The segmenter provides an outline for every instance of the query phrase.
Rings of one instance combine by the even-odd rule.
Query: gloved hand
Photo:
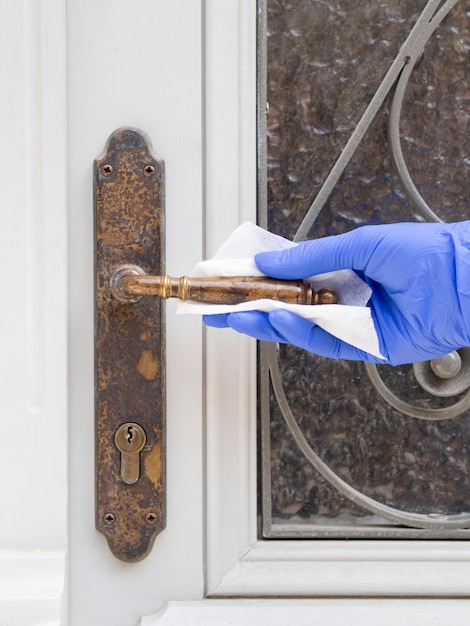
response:
[[[296,279],[340,269],[353,269],[370,285],[372,294],[369,304],[385,362],[395,365],[433,359],[470,344],[470,221],[451,224],[433,223],[405,223],[362,227],[348,233],[304,242],[281,252],[265,252],[254,257],[259,269],[266,275],[283,279]],[[229,327],[258,339],[293,344],[319,355],[334,358],[380,362],[384,361],[339,340],[311,322],[285,310],[274,310],[268,314],[256,311],[204,316],[205,323],[211,326]]]

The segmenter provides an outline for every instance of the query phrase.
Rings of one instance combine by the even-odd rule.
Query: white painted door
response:
[[[93,246],[92,161],[102,153],[108,136],[122,125],[143,128],[166,165],[167,272],[184,275],[202,257],[211,255],[233,228],[256,215],[256,2],[252,0],[0,0],[3,94],[1,104],[3,222],[1,251],[4,270],[2,389],[2,456],[2,514],[0,518],[0,625],[17,626],[45,623],[75,626],[197,625],[332,624],[336,623],[391,624],[400,619],[417,623],[464,623],[469,588],[470,552],[464,542],[421,542],[264,541],[257,538],[256,479],[256,352],[254,342],[226,331],[204,331],[198,318],[176,316],[170,302],[167,315],[167,525],[146,560],[131,565],[115,560],[94,524]]]

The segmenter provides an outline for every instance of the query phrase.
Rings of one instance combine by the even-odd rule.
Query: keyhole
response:
[[[126,484],[132,484],[138,481],[140,474],[140,454],[146,443],[146,434],[143,428],[139,424],[133,423],[125,423],[120,426],[116,432],[115,437],[115,444],[121,454],[121,466],[120,470],[121,478]]]

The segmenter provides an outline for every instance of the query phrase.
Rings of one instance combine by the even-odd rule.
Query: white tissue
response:
[[[304,305],[288,304],[272,300],[259,300],[233,305],[216,305],[178,301],[176,314],[214,314],[254,310],[268,312],[276,308],[289,310],[313,322],[334,336],[362,350],[380,358],[385,358],[380,354],[378,338],[367,303],[371,295],[371,289],[351,270],[342,270],[326,274],[317,275],[307,279],[316,290],[327,286],[335,289],[339,297],[339,305]],[[191,276],[262,276],[254,261],[255,254],[265,251],[286,249],[297,244],[265,230],[249,222],[245,222],[234,231],[211,259],[198,263],[191,272]]]

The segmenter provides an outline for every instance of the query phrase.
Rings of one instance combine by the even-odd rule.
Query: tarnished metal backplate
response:
[[[113,554],[124,561],[137,561],[145,557],[151,549],[156,536],[165,527],[165,348],[164,307],[159,298],[143,298],[134,303],[122,303],[112,297],[109,284],[110,273],[116,266],[127,263],[138,265],[146,271],[160,274],[164,272],[164,164],[152,154],[148,139],[141,131],[124,128],[113,133],[108,142],[104,155],[95,162],[94,175],[95,179],[96,295],[95,311],[96,455],[96,526],[106,537]],[[140,478],[133,484],[127,484],[121,479],[120,464],[121,455],[115,444],[115,434],[123,423],[136,423],[144,429],[147,441],[140,454]]]

